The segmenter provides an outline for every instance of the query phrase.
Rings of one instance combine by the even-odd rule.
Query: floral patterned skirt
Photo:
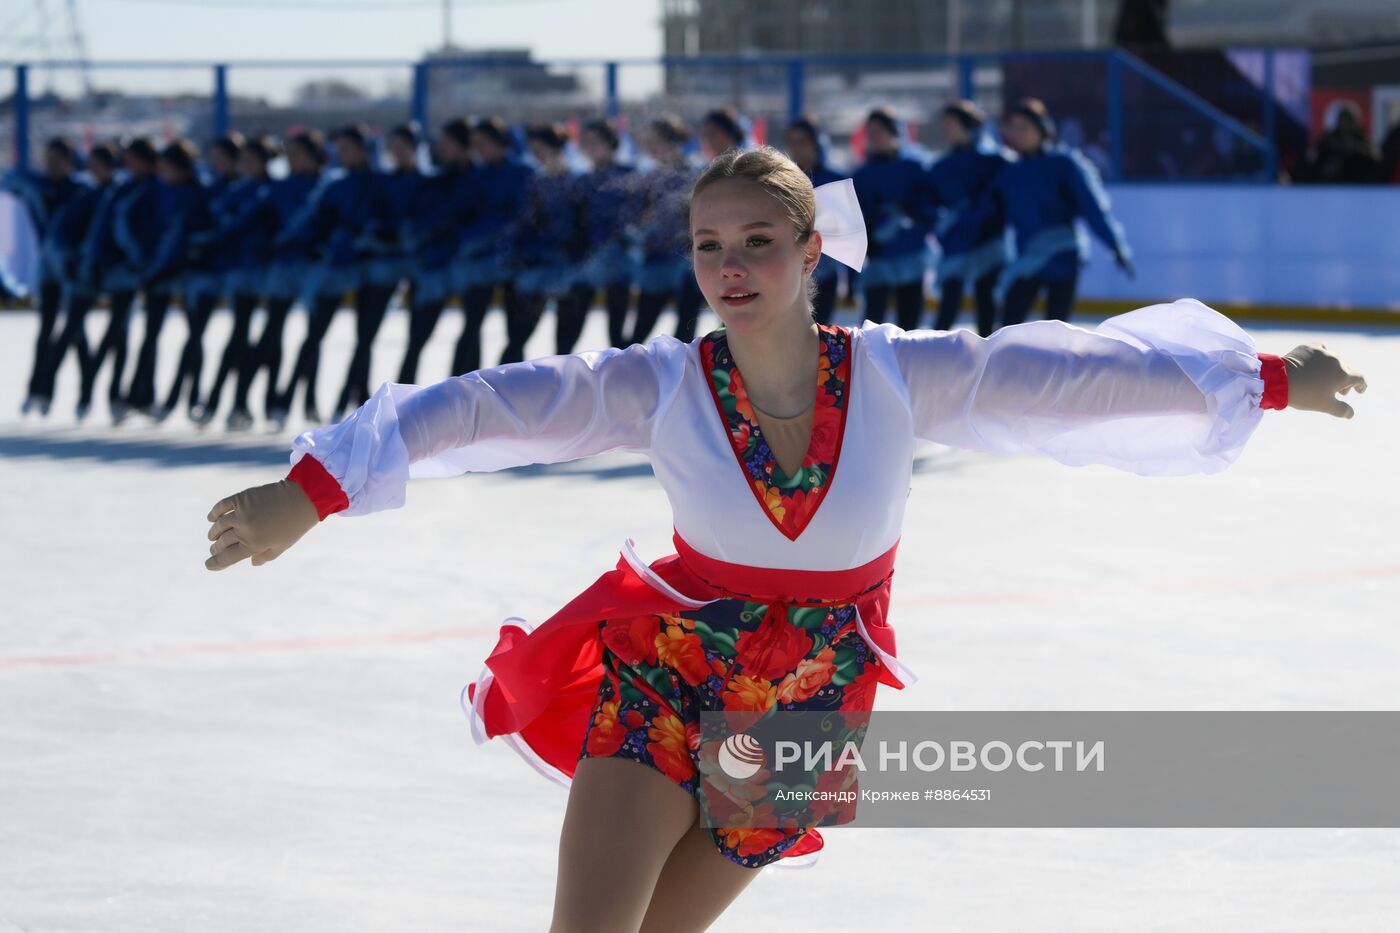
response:
[[[770,613],[766,604],[738,598],[726,598],[673,615],[652,615],[604,620],[600,624],[604,673],[579,757],[624,757],[653,767],[691,794],[698,794],[700,776],[701,712],[735,710],[870,711],[882,662],[857,631],[855,605],[791,605],[785,613]],[[760,868],[783,857],[811,828],[710,828],[717,850],[742,867]]]

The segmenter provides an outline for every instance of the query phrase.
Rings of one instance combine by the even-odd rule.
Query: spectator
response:
[[[1375,182],[1380,178],[1381,164],[1373,144],[1367,139],[1356,106],[1348,102],[1342,102],[1336,112],[1332,127],[1319,139],[1308,165],[1307,181],[1326,184],[1341,183],[1362,184]]]

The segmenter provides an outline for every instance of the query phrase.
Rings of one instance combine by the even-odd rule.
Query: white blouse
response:
[[[305,431],[294,440],[291,462],[312,453],[339,483],[350,504],[338,514],[355,516],[403,506],[408,479],[494,471],[527,464],[561,462],[619,449],[646,453],[672,505],[674,527],[687,544],[720,561],[781,569],[840,570],[862,565],[888,550],[900,536],[916,439],[1002,454],[1041,453],[1069,465],[1101,464],[1145,475],[1213,474],[1233,464],[1262,418],[1261,364],[1251,337],[1229,318],[1190,298],[1115,315],[1091,329],[1051,319],[1002,327],[986,339],[969,330],[912,330],[866,321],[851,333],[851,368],[845,433],[829,488],[806,528],[792,541],[779,531],[754,496],[701,369],[698,336],[687,344],[665,334],[637,345],[538,358],[452,377],[430,386],[385,383],[346,421]]]

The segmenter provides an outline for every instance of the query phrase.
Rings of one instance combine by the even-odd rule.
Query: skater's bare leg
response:
[[[741,866],[722,855],[717,849],[709,828],[696,822],[684,835],[667,858],[647,909],[640,933],[687,933],[706,930],[762,870]]]
[[[551,933],[606,932],[638,931],[667,857],[699,816],[696,799],[657,770],[635,761],[619,758],[584,758],[579,762],[571,786],[561,837],[557,884]]]

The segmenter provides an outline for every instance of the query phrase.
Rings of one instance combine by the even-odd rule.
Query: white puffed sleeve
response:
[[[427,386],[386,382],[345,421],[302,432],[293,442],[291,463],[311,454],[339,484],[350,504],[338,514],[353,516],[404,506],[407,480],[495,471],[528,464],[562,462],[616,450],[649,451],[655,423],[682,379],[688,344],[661,334],[645,344],[553,356],[478,370]]]
[[[1069,465],[1102,464],[1144,475],[1178,475],[1219,472],[1235,461],[1261,420],[1265,385],[1253,339],[1229,318],[1190,298],[1153,306],[1110,317],[1092,330],[1051,319],[1003,327],[985,339],[970,331],[903,330],[882,324],[905,384],[916,436],[941,443],[1002,454],[1039,453]]]

